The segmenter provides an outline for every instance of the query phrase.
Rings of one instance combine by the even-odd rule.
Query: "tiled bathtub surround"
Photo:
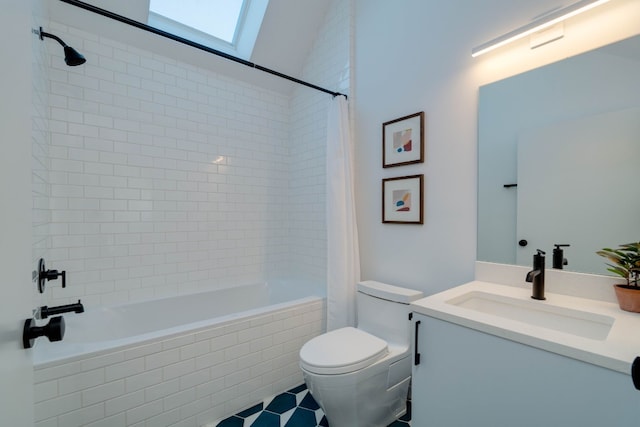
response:
[[[43,43],[39,40],[34,40],[32,44],[32,91],[32,112],[31,116],[32,122],[31,134],[32,160],[31,164],[32,180],[32,263],[35,267],[39,259],[47,256],[47,250],[50,245],[50,232],[49,227],[51,220],[51,212],[49,206],[50,189],[49,180],[49,141],[50,136],[49,129],[49,82],[47,78],[49,53],[47,43]],[[43,10],[34,10],[32,21],[32,28],[38,28],[37,23],[43,20]]]
[[[54,287],[48,301],[52,305],[83,296],[87,304],[106,304],[156,297],[239,283],[254,283],[283,273],[287,258],[287,246],[289,110],[287,97],[204,70],[90,34],[52,23],[51,30],[83,52],[88,62],[81,67],[67,68],[55,50],[51,62],[51,139],[50,154],[51,210],[51,245],[49,265],[68,271],[69,288]]]
[[[330,96],[299,86],[289,95],[274,92],[233,78],[51,21],[47,27],[86,56],[88,62],[79,67],[66,67],[60,49],[50,49],[46,75],[36,74],[46,81],[50,146],[44,150],[50,186],[36,195],[47,199],[49,210],[38,224],[50,236],[35,243],[48,245],[48,267],[68,272],[69,286],[64,290],[52,283],[43,297],[36,295],[36,305],[58,305],[82,299],[86,306],[104,305],[290,277],[324,282],[326,261],[324,205],[326,112]],[[301,76],[309,81],[349,93],[351,0],[336,0],[332,2]]]
[[[60,49],[50,49],[36,78],[46,90],[43,103],[47,114],[43,165],[48,171],[45,177],[33,176],[45,184],[36,196],[46,202],[44,212],[34,211],[44,238],[34,242],[34,252],[46,255],[48,267],[68,272],[69,286],[64,290],[52,282],[44,296],[35,295],[35,305],[57,305],[82,299],[86,306],[104,305],[285,278],[299,278],[324,283],[326,258],[324,206],[326,110],[331,97],[304,87],[294,87],[292,94],[282,94],[199,67],[52,21],[44,26],[86,55],[87,63],[79,67],[66,67]],[[300,77],[348,93],[352,1],[333,0]],[[167,41],[168,51],[177,47]]]
[[[330,99],[326,94],[296,85],[290,102],[291,108],[290,133],[291,131],[290,158],[291,177],[289,188],[291,207],[289,214],[291,255],[290,269],[294,277],[313,278],[325,283],[327,250],[325,217],[326,155],[326,131],[327,109]],[[336,0],[331,3],[325,19],[325,26],[319,34],[313,49],[308,58],[303,73],[305,80],[349,94],[350,84],[349,78],[350,56],[351,12],[352,2],[348,0]]]
[[[89,427],[162,426],[198,427],[229,415],[303,382],[298,363],[298,351],[305,342],[322,331],[324,323],[324,303],[318,301],[275,312],[188,333],[77,359],[35,367],[35,418],[37,427],[64,427],[85,426]]]

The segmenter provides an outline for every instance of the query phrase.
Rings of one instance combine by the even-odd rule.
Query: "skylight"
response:
[[[269,0],[150,0],[148,24],[152,26],[204,45],[249,60]]]
[[[150,12],[157,14],[230,43],[234,42],[233,41],[244,0],[182,0],[178,2],[174,0],[150,0]]]

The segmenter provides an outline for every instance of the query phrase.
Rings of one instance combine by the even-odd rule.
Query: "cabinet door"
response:
[[[414,315],[414,326],[418,321],[417,346],[420,356],[420,363],[413,366],[412,407],[412,425],[435,427],[461,427],[474,426],[511,427],[567,426],[598,427],[614,424],[618,427],[637,426],[640,418],[640,393],[634,389],[630,376],[487,334],[423,315]]]

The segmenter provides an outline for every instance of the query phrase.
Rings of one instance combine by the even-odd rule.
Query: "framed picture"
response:
[[[383,123],[382,131],[383,137],[383,168],[424,162],[424,111]]]
[[[382,223],[388,223],[419,224],[423,224],[423,187],[424,175],[417,175],[383,179],[382,182]]]

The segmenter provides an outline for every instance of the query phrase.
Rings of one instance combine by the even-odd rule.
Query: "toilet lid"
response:
[[[355,371],[370,365],[386,356],[388,352],[387,343],[381,339],[361,330],[351,327],[344,327],[316,337],[304,344],[300,351],[300,359],[302,368],[310,372],[321,374],[341,374]]]

